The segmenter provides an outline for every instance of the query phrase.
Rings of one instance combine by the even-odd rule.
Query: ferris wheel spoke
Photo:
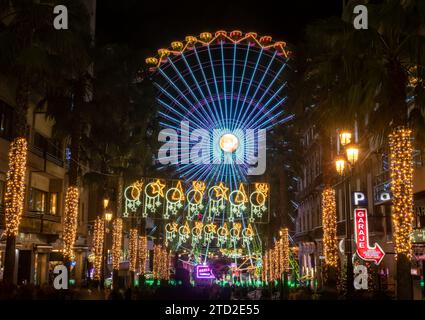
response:
[[[258,92],[261,88],[264,81],[277,54],[277,52],[274,52],[274,53],[267,66],[267,67],[263,73],[263,74],[260,81],[256,86],[256,89],[250,100],[248,105],[244,108],[244,112],[241,118],[240,122],[242,123],[246,123],[246,120],[250,118],[248,116],[246,119],[246,115],[249,110],[251,114],[252,113],[252,109],[251,111],[250,108],[258,93]]]
[[[219,109],[221,117],[220,120],[221,120],[219,123],[222,128],[223,124],[223,122],[222,124],[224,118],[223,115],[223,110],[220,97],[220,92],[218,88],[217,78],[216,75],[215,70],[214,61],[211,55],[210,45],[209,47],[208,45],[208,53],[210,61],[211,68],[214,82],[214,85],[218,102],[219,104]]]
[[[238,123],[240,119],[241,113],[245,105],[249,92],[251,91],[252,83],[254,80],[258,67],[260,60],[262,56],[263,48],[261,48],[256,61],[255,66],[251,75],[251,77],[247,88],[246,91],[242,104],[239,109],[239,110],[235,123]]]
[[[212,123],[216,123],[218,120],[216,117],[214,112],[213,112],[211,107],[204,93],[199,84],[201,82],[197,80],[184,54],[182,56],[183,61],[184,61],[187,68],[188,69],[193,80],[198,89],[198,90],[202,97],[202,100],[205,101],[205,105],[206,105],[208,110],[204,110],[204,112],[210,115]],[[199,106],[202,111],[201,104]]]
[[[201,102],[195,94],[195,93],[187,82],[184,78],[179,70],[172,60],[170,60],[170,64],[178,75],[181,80],[184,84],[190,94],[194,99],[196,103],[191,105],[195,107],[193,107],[193,110],[189,110],[188,115],[197,112],[198,114],[202,115],[202,117],[206,122],[211,123],[213,120],[210,115],[206,112],[205,113],[199,112],[196,111],[201,110],[203,110]],[[191,69],[189,69],[190,73],[192,73]],[[207,117],[203,117],[204,113],[205,115]],[[197,83],[196,81],[195,79],[195,83]]]

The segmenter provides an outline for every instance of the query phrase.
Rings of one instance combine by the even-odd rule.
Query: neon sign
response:
[[[355,239],[357,247],[357,253],[359,257],[363,260],[368,261],[373,261],[378,266],[386,254],[376,242],[372,248],[369,244],[368,231],[367,210],[363,208],[358,208],[354,210],[355,235]]]
[[[210,267],[206,265],[197,265],[196,268],[196,277],[199,279],[215,279],[215,277]]]

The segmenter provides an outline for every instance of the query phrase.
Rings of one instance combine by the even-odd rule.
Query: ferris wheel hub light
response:
[[[229,134],[225,134],[220,138],[219,145],[220,143],[220,148],[225,152],[232,153],[236,151],[236,150],[239,146],[239,141],[237,137],[235,135],[228,133]]]

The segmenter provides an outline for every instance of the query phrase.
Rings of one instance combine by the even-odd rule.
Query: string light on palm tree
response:
[[[332,188],[327,188],[323,190],[322,197],[322,208],[323,240],[324,250],[325,264],[332,267],[336,268],[338,265],[338,247],[336,234],[336,209],[335,190]]]
[[[121,257],[122,232],[123,223],[121,218],[116,218],[113,223],[113,228],[112,235],[113,239],[112,254],[112,260],[113,270],[119,270],[120,261]]]
[[[64,258],[71,262],[74,258],[74,252],[73,248],[77,233],[78,211],[78,205],[79,191],[76,186],[70,186],[67,190],[65,201],[64,223],[63,238],[63,252]]]
[[[95,221],[93,239],[93,249],[95,258],[94,259],[94,272],[93,279],[96,280],[100,280],[101,278],[102,262],[103,255],[104,235],[104,227],[105,229],[104,220],[100,217],[98,216]]]
[[[411,138],[412,131],[408,128],[401,127],[396,129],[389,135],[390,157],[391,191],[392,193],[392,218],[394,229],[395,251],[397,255],[403,254],[410,259],[412,255],[412,243],[411,238],[413,219],[414,221],[413,210],[413,150]]]
[[[138,241],[138,231],[136,228],[132,228],[131,230],[130,228],[129,243],[129,269],[132,273],[136,271],[137,263]]]
[[[138,247],[139,248],[138,257],[139,270],[140,274],[144,274],[146,271],[146,265],[148,257],[147,242],[147,238],[146,236],[142,236],[139,238],[139,242]]]
[[[25,175],[27,156],[27,142],[25,138],[16,138],[11,144],[9,151],[9,169],[7,173],[6,183],[5,204],[6,231],[6,235],[11,236],[16,236],[18,232],[23,210],[25,186]]]

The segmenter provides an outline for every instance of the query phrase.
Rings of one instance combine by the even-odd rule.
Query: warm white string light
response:
[[[74,260],[74,251],[73,249],[77,234],[78,211],[79,191],[76,186],[69,186],[66,193],[65,202],[64,222],[63,239],[63,252],[64,258],[70,261]]]

